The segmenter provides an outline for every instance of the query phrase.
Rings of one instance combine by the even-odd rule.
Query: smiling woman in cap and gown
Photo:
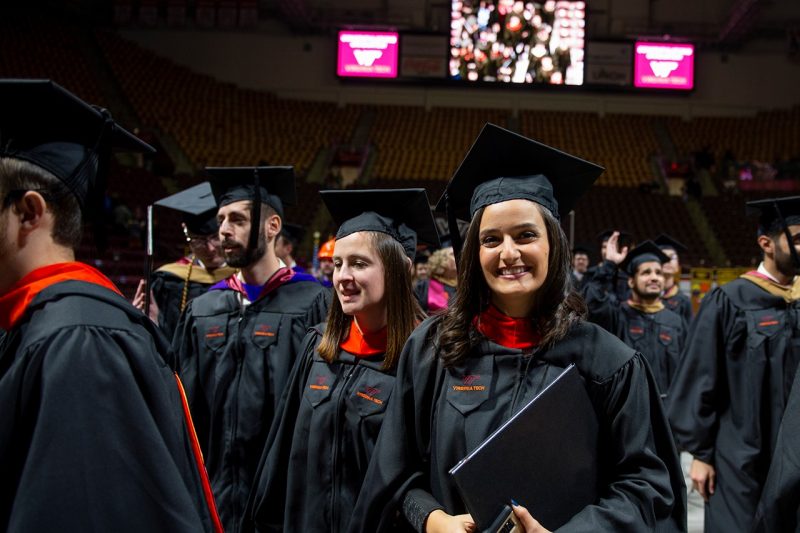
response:
[[[180,532],[221,531],[179,383],[164,362],[169,346],[153,323],[130,304],[103,274],[88,265],[74,261],[74,250],[80,243],[82,221],[98,212],[113,147],[136,151],[153,150],[116,124],[106,111],[90,106],[49,80],[0,80],[0,327],[9,331],[0,344],[0,456],[0,531],[23,533],[51,531]]]
[[[321,191],[322,198],[339,226],[333,252],[333,299],[327,321],[311,329],[282,401],[279,418],[271,434],[254,490],[253,517],[257,531],[346,531],[387,406],[391,402],[397,364],[404,342],[424,316],[413,295],[411,284],[411,271],[418,241],[433,246],[439,245],[436,229],[424,189],[390,189],[386,190]]]
[[[575,514],[566,524],[538,524],[523,506],[531,504],[522,493],[515,498],[523,507],[514,507],[527,531],[561,528],[565,531],[685,531],[685,492],[675,446],[659,399],[656,385],[644,357],[601,328],[580,319],[585,307],[579,296],[569,291],[569,246],[557,218],[572,209],[576,200],[600,175],[602,168],[490,124],[485,127],[448,186],[442,202],[446,202],[451,229],[459,218],[472,220],[460,255],[458,292],[446,315],[428,319],[411,335],[400,358],[395,387],[351,523],[350,531],[384,531],[391,528],[400,512],[416,531],[471,531],[475,527],[448,471],[573,362],[583,379],[599,423],[597,450],[599,477],[596,501]],[[522,442],[519,453],[537,453]],[[564,443],[566,461],[570,443]]]

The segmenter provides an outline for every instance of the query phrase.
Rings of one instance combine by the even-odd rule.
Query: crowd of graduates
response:
[[[447,217],[449,234],[440,237],[425,189],[322,190],[322,201],[339,229],[319,250],[320,268],[308,273],[293,260],[303,229],[284,221],[284,206],[296,203],[293,168],[272,166],[207,168],[207,181],[156,203],[181,212],[189,254],[152,272],[129,303],[100,271],[73,260],[82,225],[102,196],[111,149],[149,150],[110,117],[49,81],[0,80],[0,397],[6,413],[0,423],[0,527],[8,531],[486,531],[490,524],[477,522],[449,470],[574,364],[589,401],[586,415],[597,421],[594,500],[559,522],[538,520],[552,514],[522,492],[508,502],[518,531],[687,531],[687,499],[705,507],[705,531],[790,531],[798,528],[797,410],[800,394],[796,371],[800,356],[800,198],[769,199],[747,205],[759,215],[757,242],[764,255],[759,268],[708,293],[696,315],[679,288],[681,243],[665,234],[636,244],[623,230],[603,232],[600,264],[590,266],[588,250],[571,246],[559,224],[602,173],[604,168],[487,123],[434,207]],[[520,441],[507,462],[538,449]],[[556,439],[566,462],[572,445]],[[584,481],[564,476],[567,492]],[[420,249],[434,250],[421,262]]]

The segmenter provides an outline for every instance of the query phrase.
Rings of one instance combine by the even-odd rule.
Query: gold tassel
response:
[[[183,287],[180,308],[180,312],[183,312],[187,303],[189,287],[195,256],[196,255],[192,254],[189,266],[187,270],[187,275]]]

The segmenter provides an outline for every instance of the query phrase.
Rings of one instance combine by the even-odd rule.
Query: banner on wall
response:
[[[586,84],[623,86],[632,86],[632,79],[633,45],[629,43],[591,41],[587,43],[585,69],[585,80]]]
[[[694,86],[694,45],[686,43],[635,42],[634,72],[634,86],[641,88],[691,90]]]

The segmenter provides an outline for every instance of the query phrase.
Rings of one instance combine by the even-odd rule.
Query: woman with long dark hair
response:
[[[492,125],[486,126],[447,188],[444,198],[452,228],[458,218],[471,220],[459,262],[458,292],[445,316],[428,318],[410,337],[401,356],[394,393],[355,511],[351,531],[383,531],[390,528],[398,512],[418,531],[474,531],[475,524],[448,471],[573,363],[583,382],[598,425],[596,453],[598,474],[595,500],[572,515],[566,523],[540,523],[523,506],[536,507],[523,493],[513,497],[523,505],[513,508],[525,531],[685,531],[685,497],[677,454],[651,372],[642,356],[602,329],[583,320],[585,309],[582,299],[570,289],[569,245],[557,219],[571,210],[577,199],[602,172],[601,168]],[[537,454],[537,448],[520,441],[518,454]],[[563,442],[564,461],[568,461],[571,442]],[[487,482],[503,483],[491,472],[485,472]],[[565,476],[563,484],[577,483]],[[513,455],[501,459],[515,462]]]
[[[326,323],[311,329],[282,400],[282,411],[272,428],[252,497],[252,515],[257,531],[344,531],[347,527],[393,389],[395,370],[405,341],[424,316],[412,293],[411,274],[417,239],[436,247],[438,238],[424,189],[323,191],[322,196],[335,221],[340,224],[333,250],[333,297]]]

